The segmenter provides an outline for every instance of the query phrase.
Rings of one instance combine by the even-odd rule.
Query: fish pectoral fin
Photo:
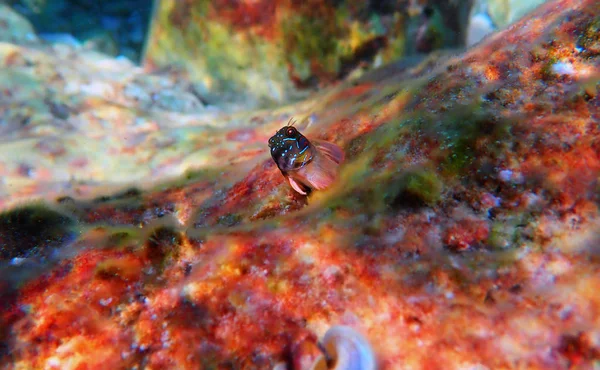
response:
[[[333,143],[322,140],[315,139],[311,141],[317,148],[321,152],[334,162],[339,165],[344,161],[345,156],[343,150],[337,145]]]
[[[303,195],[307,195],[309,188],[303,184],[295,180],[291,177],[287,177],[288,180],[293,189],[299,193]]]

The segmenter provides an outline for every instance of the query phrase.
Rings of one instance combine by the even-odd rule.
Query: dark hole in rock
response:
[[[30,205],[7,211],[0,214],[0,259],[9,259],[17,257],[21,258],[44,253],[49,248],[57,247],[64,243],[68,242],[74,235],[73,229],[74,221],[69,217],[43,205]]]
[[[152,230],[146,241],[146,249],[147,257],[151,260],[154,265],[160,269],[163,268],[169,257],[176,258],[179,253],[179,249],[183,241],[183,238],[180,232],[168,226],[159,226],[153,230]]]

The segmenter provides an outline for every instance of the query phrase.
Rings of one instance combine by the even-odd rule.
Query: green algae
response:
[[[388,46],[382,50],[381,57],[382,55],[382,63],[385,64],[391,63],[397,61],[399,56],[405,55],[407,47],[407,42],[404,36],[405,20],[401,14],[397,12],[393,14],[393,20],[390,27],[391,31],[388,37]],[[383,30],[379,30],[379,22],[373,22],[377,34],[384,34]]]
[[[169,2],[161,5],[153,22],[153,41],[149,42],[146,49],[146,56],[151,55],[152,63],[157,65],[174,64],[182,65],[190,74],[192,79],[202,84],[207,91],[226,93],[225,97],[235,101],[235,94],[243,94],[248,98],[254,96],[259,101],[259,106],[264,105],[266,96],[279,102],[287,98],[284,91],[292,85],[279,82],[288,75],[283,65],[277,61],[279,52],[277,45],[265,43],[256,35],[249,33],[241,37],[236,37],[236,32],[227,25],[218,21],[208,19],[208,9],[209,3],[200,1],[193,4],[188,10],[190,14],[185,17],[185,21],[174,22],[172,14],[179,5]],[[272,81],[260,80],[261,75],[266,78],[269,73]]]
[[[584,52],[591,54],[589,55],[600,53],[600,17],[596,17],[591,19],[588,24],[584,28],[584,32],[578,37],[577,44],[579,47],[584,49]]]
[[[441,143],[441,154],[444,158],[441,162],[440,167],[444,173],[451,175],[460,175],[465,173],[477,157],[479,152],[483,150],[487,156],[493,156],[502,149],[502,144],[510,134],[510,122],[503,117],[499,117],[491,111],[476,104],[469,105],[458,105],[451,111],[444,115],[441,121],[431,126],[429,134],[440,139]]]
[[[503,250],[515,247],[519,242],[521,238],[518,227],[521,223],[518,219],[514,219],[497,221],[492,224],[488,238],[486,242],[487,246],[494,250]]]
[[[230,214],[223,215],[219,217],[217,221],[217,225],[220,226],[231,227],[239,224],[242,222],[243,218],[241,215],[232,213],[228,213]]]
[[[181,188],[194,183],[205,181],[214,181],[223,175],[223,171],[221,168],[207,167],[209,168],[193,169],[188,169],[180,176],[176,178],[156,185],[148,190],[151,192],[154,191],[162,191],[175,188]]]
[[[139,235],[139,233],[135,232],[129,228],[113,228],[110,233],[107,239],[107,245],[111,247],[124,247],[129,245],[132,243],[137,243]]]
[[[497,251],[502,251],[520,248],[521,246],[530,242],[534,239],[536,225],[539,221],[540,213],[541,209],[534,207],[527,207],[529,208],[515,210],[491,217],[492,221],[490,225],[490,229],[486,243],[490,250]]]
[[[313,203],[316,198],[318,206],[327,212],[336,212],[342,210],[347,210],[364,214],[374,214],[396,208],[430,206],[437,204],[441,199],[444,187],[440,175],[434,170],[427,166],[417,166],[404,170],[391,170],[374,173],[372,168],[369,164],[372,160],[370,154],[350,164],[350,168],[345,168],[340,182],[346,185],[341,188],[335,189],[331,192],[315,194],[309,203]],[[372,178],[365,187],[364,178]]]
[[[131,264],[126,261],[116,258],[106,259],[97,264],[94,270],[94,275],[99,278],[105,280],[120,279],[124,281],[128,281],[136,277],[139,271],[138,267]]]
[[[291,17],[286,21],[282,25],[283,38],[287,41],[284,48],[285,60],[293,66],[295,71],[301,79],[305,79],[309,78],[312,72],[310,67],[312,62],[317,62],[326,72],[335,73],[339,70],[339,65],[336,57],[337,51],[336,35],[340,32],[335,22],[328,22],[323,19],[301,15],[296,15]]]
[[[392,180],[388,186],[385,195],[386,203],[393,207],[416,206],[424,205],[429,206],[434,206],[441,198],[443,187],[440,177],[435,171],[427,168],[414,168],[403,173],[398,177]]]
[[[429,205],[433,205],[440,200],[443,186],[439,179],[439,176],[433,171],[425,169],[420,169],[413,172],[409,172],[402,178],[402,182],[400,187],[401,191],[412,197]]]
[[[324,201],[324,205],[331,211],[339,209],[350,209],[367,213],[376,212],[398,207],[433,206],[440,201],[444,190],[443,182],[468,174],[476,158],[481,155],[494,157],[500,153],[506,140],[510,135],[511,124],[509,119],[497,116],[493,111],[478,103],[465,105],[457,104],[441,117],[424,114],[407,114],[402,117],[395,117],[391,122],[385,122],[372,131],[348,143],[346,150],[359,156],[343,166],[340,182],[344,189],[335,189],[344,196],[334,196]],[[439,148],[433,148],[433,153],[428,161],[418,166],[403,166],[403,158],[416,149],[410,146],[411,138],[421,141],[424,137],[439,142]],[[367,99],[369,105],[379,101],[382,95],[391,94],[402,100],[402,94],[408,97],[413,90],[409,87],[400,92],[391,88]],[[364,178],[370,178],[369,187],[365,188]],[[383,166],[385,170],[375,170]]]
[[[540,73],[542,80],[546,81],[550,81],[556,78],[556,74],[553,71],[553,67],[559,60],[556,56],[551,56],[546,58],[545,57],[543,65],[540,71]]]

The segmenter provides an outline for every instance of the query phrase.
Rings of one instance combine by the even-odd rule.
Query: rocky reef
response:
[[[270,107],[306,97],[308,93],[350,76],[354,76],[407,55],[461,45],[462,41],[459,35],[467,20],[470,1],[450,3],[443,1],[385,1],[339,1],[317,0],[298,2],[284,0],[230,1],[215,2],[204,0],[180,2],[171,0],[157,2],[143,63],[149,68],[159,68],[176,64],[184,68],[195,83],[197,90],[215,100],[243,100],[257,108]]]
[[[422,59],[404,58],[314,93],[299,102],[274,109],[232,112],[202,100],[182,71],[170,67],[149,72],[126,61],[63,45],[43,45],[31,40],[0,42],[0,369],[196,369],[201,368],[286,369],[325,368],[359,363],[381,369],[549,369],[592,368],[600,362],[600,248],[599,186],[600,166],[600,3],[595,0],[556,0],[546,3],[515,24],[463,52],[435,51]],[[340,144],[346,156],[338,181],[330,188],[304,197],[293,191],[270,158],[267,140],[293,117],[305,136]],[[353,348],[354,360],[326,358],[340,348]]]

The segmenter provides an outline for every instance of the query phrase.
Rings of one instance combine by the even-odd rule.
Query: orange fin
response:
[[[345,156],[343,150],[337,145],[333,143],[322,140],[315,139],[317,140],[311,140],[311,143],[316,146],[316,148],[338,165],[344,161]]]
[[[307,187],[299,182],[298,182],[291,177],[288,176],[287,178],[290,184],[294,190],[303,195],[307,195],[308,192]]]

